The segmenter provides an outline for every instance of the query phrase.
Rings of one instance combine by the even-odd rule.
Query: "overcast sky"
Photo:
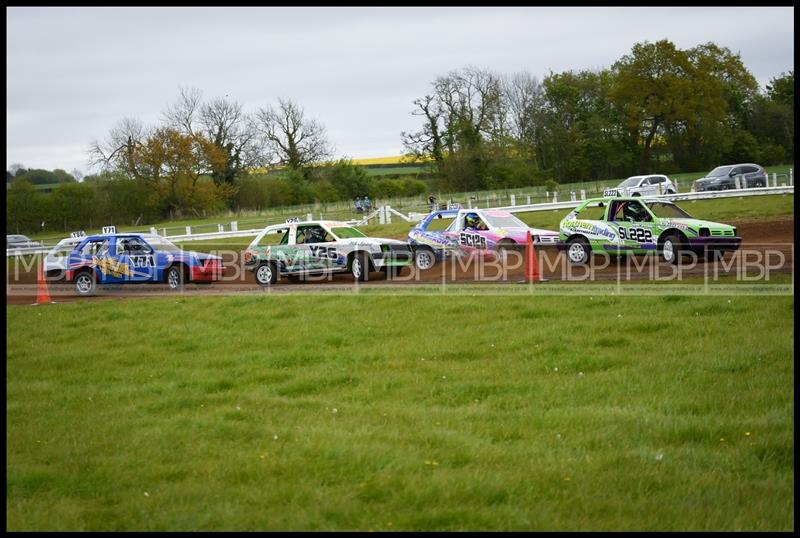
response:
[[[794,13],[792,7],[734,8],[335,8],[7,8],[7,166],[19,162],[30,168],[90,170],[85,152],[93,139],[102,139],[118,119],[132,116],[154,124],[166,106],[175,101],[179,86],[198,87],[206,98],[229,96],[250,111],[276,102],[279,96],[292,98],[326,126],[338,156],[360,158],[401,154],[401,131],[418,129],[419,119],[411,116],[412,100],[425,94],[436,77],[469,65],[509,74],[525,69],[541,79],[549,72],[605,68],[630,51],[633,43],[667,38],[683,49],[711,41],[741,54],[743,62],[763,86],[774,76],[793,69]]]

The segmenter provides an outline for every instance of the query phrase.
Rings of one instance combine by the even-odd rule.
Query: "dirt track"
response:
[[[766,262],[774,273],[791,273],[793,269],[794,219],[740,222],[735,223],[744,241],[736,254],[727,254],[724,262],[707,262],[687,257],[680,268],[676,268],[649,256],[630,256],[617,259],[604,256],[595,256],[590,268],[570,265],[563,254],[551,247],[536,251],[543,277],[551,281],[565,281],[660,280],[708,274],[742,274],[742,270],[758,273]],[[399,278],[388,281],[382,273],[370,273],[370,282],[358,283],[359,288],[376,286],[480,282],[484,284],[518,282],[524,278],[525,272],[522,253],[511,253],[506,265],[487,259],[455,260],[439,263],[427,271],[421,272],[414,267],[405,269]],[[262,291],[251,273],[242,269],[240,253],[231,252],[222,255],[227,268],[225,280],[209,285],[189,284],[180,295],[184,296],[256,293]],[[48,288],[52,299],[57,302],[161,296],[170,294],[163,284],[150,284],[119,286],[100,288],[96,297],[86,299],[75,296],[72,285],[51,282]],[[14,268],[10,264],[7,279],[7,304],[31,304],[35,302],[37,290],[36,268]],[[306,282],[282,279],[272,291],[279,292],[349,289],[355,286],[349,273],[313,278]]]

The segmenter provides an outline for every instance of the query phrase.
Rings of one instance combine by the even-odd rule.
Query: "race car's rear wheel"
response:
[[[351,262],[351,273],[355,281],[367,281],[369,277],[369,259],[365,253],[356,253]]]
[[[513,251],[517,248],[517,243],[512,240],[500,240],[497,246],[498,256],[500,260],[504,265],[508,265],[509,261],[509,252]]]
[[[415,251],[414,258],[415,264],[418,270],[423,271],[427,270],[434,266],[436,262],[435,255],[432,249],[428,248],[420,248]]]
[[[76,276],[74,280],[76,293],[81,296],[91,296],[95,294],[96,288],[96,281],[93,274],[88,271],[83,271]]]
[[[264,286],[268,286],[274,284],[277,280],[277,272],[271,263],[262,263],[255,271],[255,278],[259,285]]]
[[[591,252],[591,248],[587,240],[582,237],[576,237],[569,240],[567,244],[567,256],[570,262],[574,264],[580,264],[582,265],[588,263]]]
[[[165,280],[169,289],[173,291],[180,290],[188,279],[184,268],[180,265],[172,265],[167,271]]]

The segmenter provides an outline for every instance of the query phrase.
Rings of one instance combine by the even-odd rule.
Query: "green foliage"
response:
[[[52,204],[53,212],[51,219],[60,226],[63,231],[82,228],[87,223],[92,227],[92,217],[95,212],[95,191],[90,185],[79,183],[68,183],[58,186],[52,193]]]
[[[15,176],[15,180],[23,180],[35,185],[40,184],[49,184],[75,182],[75,178],[64,170],[58,169],[52,171],[40,169],[28,169],[20,168]]]
[[[330,183],[339,195],[339,199],[351,200],[357,197],[362,197],[370,194],[370,188],[371,182],[364,167],[355,165],[349,160],[344,159],[336,162],[331,166],[326,167],[318,171],[319,175]]]
[[[15,179],[8,190],[6,195],[7,213],[7,231],[19,233],[42,230],[41,225],[42,221],[50,218],[48,214],[49,206],[43,196],[34,189],[29,181],[22,179]]]

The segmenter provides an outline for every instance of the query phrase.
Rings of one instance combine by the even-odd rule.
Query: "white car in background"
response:
[[[48,252],[44,259],[44,272],[47,277],[53,279],[59,279],[65,277],[69,255],[75,246],[85,238],[85,234],[79,235],[73,233],[73,236],[63,239]]]
[[[674,194],[678,192],[677,186],[665,175],[643,175],[631,176],[619,184],[616,188],[604,190],[604,196],[649,196],[667,194]]]

